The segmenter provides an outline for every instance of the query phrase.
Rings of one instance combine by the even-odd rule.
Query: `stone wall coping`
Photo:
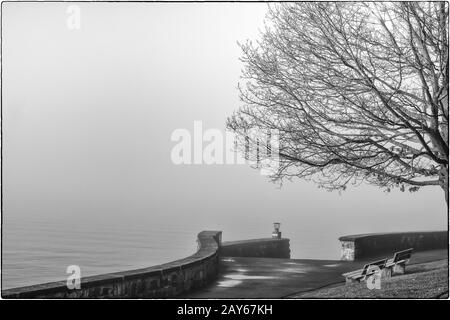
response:
[[[93,287],[100,284],[121,282],[127,279],[154,275],[159,275],[162,273],[169,273],[174,270],[184,269],[189,267],[213,256],[218,253],[221,236],[221,231],[203,231],[198,234],[197,239],[199,246],[197,252],[187,257],[170,262],[145,268],[110,273],[83,277],[81,279],[81,285],[86,288]],[[47,283],[33,285],[2,290],[2,297],[12,297],[22,295],[31,295],[35,296],[67,290],[67,285],[66,281],[56,281]]]
[[[338,239],[341,241],[354,241],[360,239],[374,237],[380,237],[387,236],[385,237],[394,236],[402,236],[426,234],[431,234],[436,233],[434,234],[439,235],[443,233],[445,234],[449,233],[445,230],[442,230],[438,231],[421,231],[401,232],[397,232],[375,233],[370,233],[364,234],[350,235],[342,236]]]
[[[250,239],[244,240],[230,241],[222,242],[222,246],[227,246],[238,245],[256,243],[266,242],[281,241],[291,241],[287,238],[283,238],[279,239],[275,238],[262,238],[258,239]]]

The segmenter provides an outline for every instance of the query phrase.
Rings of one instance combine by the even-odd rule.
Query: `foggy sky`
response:
[[[3,173],[4,219],[49,217],[59,219],[97,221],[103,224],[142,220],[152,223],[184,223],[195,220],[199,229],[223,229],[225,238],[252,226],[248,233],[263,236],[270,235],[272,221],[282,221],[282,232],[292,237],[305,230],[321,233],[333,229],[338,235],[385,231],[446,229],[446,207],[442,190],[437,187],[424,188],[417,193],[395,191],[389,194],[370,186],[349,189],[341,195],[320,190],[312,183],[296,180],[279,188],[257,171],[243,165],[174,165],[169,156],[175,143],[170,140],[171,133],[180,127],[192,131],[194,120],[203,121],[204,130],[212,127],[224,130],[226,118],[240,106],[237,87],[242,66],[240,49],[236,43],[256,38],[263,23],[266,5],[261,3],[237,4],[86,3],[78,4],[81,9],[81,29],[69,30],[66,25],[68,3],[3,3]]]

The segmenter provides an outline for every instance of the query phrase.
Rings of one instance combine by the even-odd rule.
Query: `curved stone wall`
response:
[[[412,248],[416,251],[439,249],[448,248],[448,231],[425,231],[423,232],[412,232],[390,233],[381,233],[354,235],[345,236],[338,238],[341,242],[341,260],[354,260],[382,254],[392,254],[397,251]]]
[[[220,256],[241,257],[254,257],[277,258],[290,258],[290,244],[289,239],[284,238],[280,239],[268,238],[262,239],[253,239],[249,240],[235,241],[223,242],[220,248]]]
[[[198,234],[198,251],[189,257],[168,263],[147,268],[87,277],[81,279],[81,288],[71,290],[67,288],[66,281],[62,281],[4,290],[2,292],[2,298],[165,298],[174,297],[180,294],[207,284],[217,276],[219,260],[219,247],[221,243],[221,231],[203,231]]]

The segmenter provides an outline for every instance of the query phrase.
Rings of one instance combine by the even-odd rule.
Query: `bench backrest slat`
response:
[[[363,269],[362,274],[362,275],[366,275],[368,271],[372,271],[370,267],[376,267],[380,269],[384,268],[386,264],[388,259],[386,258],[384,259],[383,259],[366,264]]]
[[[393,263],[400,261],[410,259],[410,258],[412,254],[413,249],[411,248],[409,249],[397,252],[394,255]]]

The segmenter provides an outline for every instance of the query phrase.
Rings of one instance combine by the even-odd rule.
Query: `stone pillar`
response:
[[[353,241],[342,241],[341,239],[341,260],[350,261],[354,261],[355,259],[355,242]]]

